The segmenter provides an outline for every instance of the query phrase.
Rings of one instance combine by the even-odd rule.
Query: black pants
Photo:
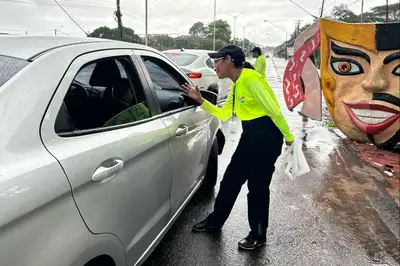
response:
[[[250,121],[246,121],[242,122],[243,132],[237,148],[225,173],[220,185],[220,189],[214,205],[214,211],[209,217],[216,226],[222,227],[230,214],[239,193],[243,184],[247,181],[249,192],[247,196],[248,200],[248,219],[253,237],[265,239],[268,226],[270,192],[269,188],[275,168],[275,162],[281,153],[283,142],[283,136],[279,130],[269,117],[263,117]]]

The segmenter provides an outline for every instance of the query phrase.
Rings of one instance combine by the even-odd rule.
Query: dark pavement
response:
[[[266,247],[250,253],[239,251],[236,243],[248,234],[249,228],[247,220],[247,186],[244,186],[231,215],[220,234],[215,235],[192,233],[191,229],[193,224],[202,219],[211,211],[218,187],[212,195],[205,196],[198,193],[189,204],[160,244],[144,264],[146,266],[198,266],[212,266],[222,265],[226,266],[297,265],[344,265],[348,266],[381,265],[400,265],[399,230],[399,208],[385,190],[386,179],[382,172],[374,168],[359,158],[350,144],[333,133],[326,127],[324,122],[307,121],[294,112],[287,111],[281,91],[281,80],[285,64],[283,60],[275,59],[275,65],[269,60],[267,74],[269,82],[274,89],[295,136],[304,140],[303,149],[312,170],[308,174],[293,181],[284,175],[282,167],[284,152],[276,164],[276,169],[271,186],[271,200],[270,225]],[[227,142],[224,152],[219,158],[219,178],[221,179],[241,134],[231,134],[227,131]]]

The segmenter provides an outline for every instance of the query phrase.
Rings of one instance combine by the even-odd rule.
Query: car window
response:
[[[128,78],[124,68],[121,63],[121,61],[120,63],[117,59],[116,63],[120,71],[122,79],[123,78]]]
[[[96,63],[92,63],[94,64],[90,64],[85,67],[79,72],[75,78],[75,80],[79,82],[84,84],[89,85],[89,81],[94,69],[96,65]]]
[[[212,60],[209,58],[208,58],[206,62],[207,66],[212,69],[214,69],[214,65]]]
[[[158,64],[157,60],[153,59],[146,58],[144,61],[145,66],[150,75],[152,82],[156,84],[163,89],[168,90],[178,90],[180,89],[180,85],[177,81],[171,74],[167,72],[167,70]]]
[[[3,85],[10,79],[26,66],[30,63],[29,62],[21,59],[0,55],[0,87]]]
[[[168,63],[163,60],[154,57],[148,56],[142,56],[143,61],[145,66],[154,85],[155,93],[158,99],[159,104],[162,112],[167,112],[178,109],[182,107],[190,106],[194,104],[190,100],[186,99],[182,96],[182,90],[181,85],[188,81]]]
[[[192,54],[184,53],[180,53],[166,52],[165,55],[169,57],[176,65],[181,66],[187,66],[191,64],[196,60],[200,57],[199,56]]]
[[[57,117],[55,127],[56,133],[62,133],[108,127],[130,123],[150,118],[151,114],[142,86],[136,71],[128,58],[122,57],[115,58],[107,58],[88,63],[81,68],[76,75],[65,97]]]

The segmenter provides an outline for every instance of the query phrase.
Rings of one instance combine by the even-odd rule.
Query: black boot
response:
[[[206,218],[206,219],[201,222],[198,223],[193,226],[193,231],[200,232],[217,232],[221,230],[221,227],[216,225],[213,223],[211,218],[209,217]]]
[[[240,249],[251,251],[263,246],[264,245],[266,244],[266,239],[261,237],[255,237],[250,233],[247,237],[241,240],[238,245]]]

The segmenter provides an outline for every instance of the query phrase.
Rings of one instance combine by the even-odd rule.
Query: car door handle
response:
[[[123,169],[124,163],[121,159],[111,159],[106,161],[96,169],[92,176],[92,181],[97,182],[101,181],[108,180],[116,176],[117,173]]]
[[[177,128],[176,133],[176,135],[177,137],[182,136],[188,133],[188,127],[185,125],[181,125]]]

